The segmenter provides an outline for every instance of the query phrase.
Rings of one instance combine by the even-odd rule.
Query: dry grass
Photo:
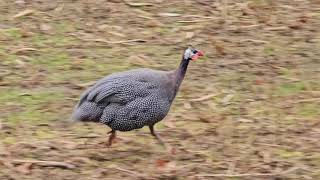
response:
[[[319,36],[320,20],[320,4],[316,1],[279,1],[257,0],[246,1],[174,0],[141,1],[123,0],[31,1],[0,1],[0,118],[1,122],[0,179],[178,179],[320,179],[320,155],[319,151],[320,125],[320,82]],[[174,151],[170,153],[157,144],[146,129],[119,134],[120,140],[111,148],[105,148],[107,127],[96,124],[86,124],[68,125],[67,120],[81,92],[93,82],[107,74],[128,69],[143,67],[169,70],[175,68],[179,62],[181,52],[189,43],[206,52],[206,57],[190,65],[185,81],[168,117],[155,127]]]

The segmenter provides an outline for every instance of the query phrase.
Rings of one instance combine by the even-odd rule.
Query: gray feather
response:
[[[174,96],[172,80],[170,82],[170,73],[168,72],[145,69],[137,69],[124,72],[112,74],[100,80],[92,87],[85,91],[75,109],[73,117],[78,120],[83,121],[98,121],[109,126],[114,130],[127,131],[140,128],[146,125],[151,125],[163,119],[167,114],[170,108],[172,100]]]

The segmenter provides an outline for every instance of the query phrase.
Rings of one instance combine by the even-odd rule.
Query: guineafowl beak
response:
[[[197,54],[199,56],[203,56],[204,55],[203,51],[198,51]]]
[[[201,51],[199,51],[194,55],[193,55],[191,59],[193,60],[191,61],[194,61],[198,59],[200,57],[204,55],[205,54]]]

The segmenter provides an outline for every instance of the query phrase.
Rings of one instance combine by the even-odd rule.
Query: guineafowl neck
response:
[[[189,62],[189,60],[183,59],[182,60],[179,66],[179,67],[176,71],[176,79],[175,77],[176,81],[176,89],[177,91],[182,82],[185,76]]]
[[[186,73],[189,62],[189,60],[182,59],[181,63],[180,64],[178,69],[177,70],[177,75],[176,73],[177,77],[177,82],[181,83],[184,78],[184,77]]]
[[[170,71],[173,72],[169,74],[169,76],[172,81],[170,81],[170,87],[174,87],[173,92],[171,88],[170,89],[168,93],[170,94],[169,99],[169,100],[171,103],[174,99],[184,78],[185,74],[186,73],[189,62],[189,60],[182,59],[182,60],[179,66],[175,71]],[[174,86],[171,86],[172,85]]]

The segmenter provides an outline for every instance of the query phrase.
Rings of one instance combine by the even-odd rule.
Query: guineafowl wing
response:
[[[140,69],[140,70],[129,71],[110,75],[100,80],[93,86],[83,93],[77,106],[76,107],[76,115],[77,119],[85,119],[89,117],[91,121],[101,121],[106,124],[108,124],[114,119],[118,121],[122,120],[126,122],[125,117],[132,117],[127,120],[137,119],[144,124],[151,122],[151,120],[157,121],[163,115],[157,115],[154,109],[145,110],[146,107],[163,108],[165,112],[167,107],[171,105],[168,99],[167,89],[164,86],[164,80],[166,76],[162,73],[158,71],[145,70]],[[134,118],[134,114],[138,114],[142,117]],[[143,120],[142,116],[146,116]],[[160,108],[159,112],[163,110]]]
[[[167,115],[170,108],[170,104],[168,100],[163,99],[155,93],[152,93],[145,97],[140,97],[133,100],[124,105],[115,103],[112,103],[105,108],[99,121],[110,126],[113,130],[128,131],[141,128],[146,125],[152,125],[163,119]]]

